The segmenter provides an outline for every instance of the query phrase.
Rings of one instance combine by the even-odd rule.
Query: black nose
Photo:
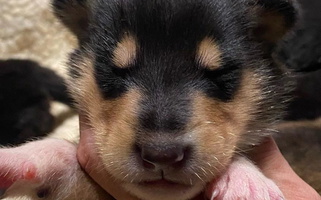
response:
[[[178,167],[186,158],[187,148],[179,145],[171,146],[157,146],[145,145],[140,148],[140,155],[143,161],[144,167],[146,168],[153,169],[157,167]]]

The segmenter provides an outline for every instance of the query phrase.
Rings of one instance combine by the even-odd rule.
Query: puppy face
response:
[[[295,17],[294,8],[288,1],[230,1],[190,1],[186,0],[170,1],[136,1],[102,1],[78,2],[80,7],[88,9],[83,17],[89,20],[87,27],[81,34],[80,46],[71,57],[71,75],[70,88],[81,112],[86,114],[96,136],[97,148],[104,163],[104,167],[117,179],[122,180],[126,189],[133,194],[143,199],[188,199],[201,192],[206,184],[225,169],[235,154],[242,152],[245,146],[256,142],[266,133],[265,129],[280,116],[280,110],[287,88],[282,71],[273,62],[269,54],[269,50],[286,29],[292,26]],[[282,20],[282,32],[276,27],[271,28],[265,17],[270,12]],[[56,13],[63,12],[68,5],[57,1]]]

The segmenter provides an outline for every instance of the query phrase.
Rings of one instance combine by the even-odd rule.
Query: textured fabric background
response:
[[[61,24],[51,12],[51,7],[48,0],[0,0],[0,59],[17,58],[34,60],[38,62],[43,66],[47,67],[54,70],[60,75],[66,77],[66,70],[65,63],[68,55],[76,43],[76,41],[72,34]],[[50,135],[57,137],[71,139],[75,138],[78,134],[78,120],[76,115],[67,107],[62,104],[57,103],[53,103],[52,108],[52,113],[57,117],[56,130]]]

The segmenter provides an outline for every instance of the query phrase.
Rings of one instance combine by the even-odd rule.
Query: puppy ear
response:
[[[257,40],[266,44],[271,47],[275,45],[283,36],[285,36],[288,31],[293,28],[296,23],[298,18],[299,12],[298,6],[295,0],[252,0],[251,3],[251,8],[255,13],[257,18],[257,22],[255,27],[252,32],[252,36]]]
[[[87,31],[88,27],[89,10],[87,4],[87,0],[53,0],[52,2],[53,8],[55,15],[59,17],[62,22],[77,36],[79,41],[82,41],[86,36]]]

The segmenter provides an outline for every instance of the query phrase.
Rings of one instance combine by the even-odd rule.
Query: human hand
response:
[[[309,185],[303,180],[295,173],[281,153],[274,140],[270,137],[265,140],[261,145],[257,146],[251,154],[251,158],[258,166],[266,176],[274,181],[279,187],[283,193],[287,200],[321,200],[321,196]]]

